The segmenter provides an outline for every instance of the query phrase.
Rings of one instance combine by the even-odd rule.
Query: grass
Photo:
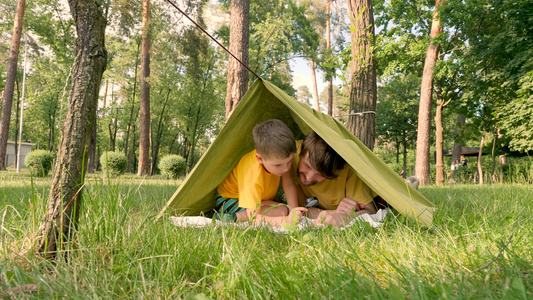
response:
[[[529,299],[533,297],[533,253],[532,190],[530,186],[508,185],[425,187],[420,190],[437,208],[432,228],[419,227],[416,222],[395,214],[389,216],[381,228],[376,229],[363,225],[341,230],[329,227],[278,235],[265,229],[241,229],[232,227],[180,228],[173,226],[168,218],[155,222],[155,216],[178,187],[176,181],[159,178],[138,179],[134,176],[124,176],[110,181],[94,174],[88,177],[79,229],[75,240],[70,246],[68,258],[49,263],[31,252],[32,233],[36,231],[46,207],[50,178],[32,180],[29,175],[2,172],[0,176],[0,290],[11,291],[16,287],[38,286],[38,291],[17,293],[12,297],[23,299],[63,298],[74,299],[181,299],[424,299],[497,298]]]

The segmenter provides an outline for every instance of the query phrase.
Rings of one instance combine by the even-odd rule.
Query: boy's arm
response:
[[[282,175],[282,184],[287,204],[291,210],[294,208],[298,207],[298,192],[299,186],[297,186],[290,172],[286,172],[286,173]]]
[[[293,217],[296,213],[296,222],[299,222],[303,214],[303,213],[308,210],[302,207],[298,207],[293,209],[288,216],[283,216],[275,217],[263,215],[259,210],[249,209],[236,213],[237,218],[237,222],[252,221],[254,225],[258,225],[264,222],[276,227],[280,227],[282,224],[286,223],[293,224]]]

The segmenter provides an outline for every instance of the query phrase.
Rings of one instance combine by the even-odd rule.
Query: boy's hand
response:
[[[297,207],[293,209],[292,209],[287,217],[285,217],[286,219],[286,223],[292,224],[294,225],[298,224],[301,218],[306,211],[307,213],[307,208],[301,207]]]

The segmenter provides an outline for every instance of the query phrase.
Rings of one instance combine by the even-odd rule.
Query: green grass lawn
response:
[[[533,211],[532,206],[533,190],[532,186],[506,185],[426,187],[419,189],[437,208],[432,228],[419,227],[417,223],[396,214],[389,215],[382,227],[376,229],[363,225],[341,230],[329,227],[284,234],[273,233],[265,229],[241,229],[232,227],[180,228],[173,226],[167,217],[155,222],[155,216],[177,188],[178,182],[161,177],[140,179],[130,175],[108,180],[96,175],[88,176],[85,192],[80,227],[67,259],[49,262],[34,254],[30,247],[45,210],[50,178],[32,180],[26,173],[1,172],[0,178],[0,296],[7,297],[6,291],[37,287],[37,291],[15,293],[14,298],[55,299],[59,298],[78,299],[177,299],[181,298],[204,299],[433,299],[483,298],[533,299]]]

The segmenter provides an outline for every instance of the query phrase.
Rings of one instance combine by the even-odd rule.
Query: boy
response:
[[[231,172],[219,185],[217,189],[217,198],[216,211],[220,214],[226,214],[236,221],[244,221],[253,220],[255,224],[266,222],[273,226],[279,226],[284,223],[292,223],[292,218],[295,213],[298,222],[306,208],[298,207],[297,187],[289,172],[296,149],[293,133],[282,121],[274,119],[257,125],[253,128],[253,134],[255,149],[243,156]],[[291,210],[290,214],[287,207],[273,201],[279,186],[280,178],[282,178],[282,183],[288,205]]]

